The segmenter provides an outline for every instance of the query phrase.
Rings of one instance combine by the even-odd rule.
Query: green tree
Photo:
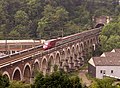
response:
[[[106,79],[95,79],[95,80],[91,86],[89,87],[92,88],[115,88],[115,86],[113,86],[113,80],[108,78],[104,78]]]
[[[28,16],[26,12],[21,10],[20,10],[16,12],[15,16],[15,20],[16,24],[21,24],[26,25],[28,22],[29,17]]]
[[[66,73],[59,71],[55,71],[55,72],[49,75],[43,76],[41,73],[37,75],[35,80],[34,87],[37,88],[82,88],[80,81],[80,79],[76,76],[71,76],[73,77],[70,76]]]
[[[11,81],[9,87],[7,88],[31,88],[31,86],[32,85],[23,83],[20,81]]]
[[[25,26],[20,24],[20,25],[15,26],[15,28],[10,33],[9,35],[11,35],[11,37],[14,37],[16,36],[21,39],[29,38],[29,33],[30,31],[29,32],[27,26]],[[14,35],[11,35],[11,34],[14,34]],[[15,34],[16,33],[16,34]]]
[[[9,34],[10,38],[8,39],[19,39],[20,37],[20,33],[16,30],[12,30]]]
[[[71,76],[70,79],[71,85],[72,83],[71,88],[82,88],[80,81],[80,78],[77,76]]]
[[[113,49],[114,48],[120,48],[120,23],[118,22],[119,23],[115,22],[113,22],[105,26],[102,30],[100,37],[101,47],[103,51],[109,51]]]
[[[77,24],[84,29],[89,28],[90,22],[91,22],[90,19],[90,14],[88,10],[87,12],[87,8],[86,10],[85,6],[80,6],[76,7],[76,8],[74,12],[75,13],[74,20],[73,21]]]
[[[62,7],[58,7],[56,8],[50,5],[47,5],[44,7],[43,16],[38,23],[38,31],[43,38],[50,38],[55,36],[56,37],[57,36],[58,38],[60,31],[61,33],[62,28],[64,28],[64,25],[68,18],[68,12]]]
[[[2,74],[0,74],[0,88],[4,88],[9,86],[9,80],[6,76],[2,76]]]

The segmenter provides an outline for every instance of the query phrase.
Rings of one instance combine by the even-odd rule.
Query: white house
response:
[[[88,68],[88,72],[91,76],[102,79],[104,76],[112,77],[115,78],[120,79],[120,49],[115,49],[110,52],[106,52],[104,53],[99,57],[93,57],[89,60],[88,65],[89,63]]]

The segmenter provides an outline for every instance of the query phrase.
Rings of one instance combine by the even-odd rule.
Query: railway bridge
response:
[[[96,47],[95,46],[99,44],[99,40],[98,37],[100,33],[101,29],[102,28],[96,28],[94,29],[88,30],[83,32],[64,37],[65,38],[67,37],[67,40],[62,40],[62,42],[60,45],[53,48],[47,50],[43,50],[42,45],[33,47],[33,48],[28,49],[9,55],[5,56],[0,58],[0,70],[2,74],[6,76],[11,80],[19,80],[24,81],[27,83],[31,83],[34,76],[36,70],[41,71],[44,73],[42,74],[50,73],[54,71],[55,70],[53,70],[55,66],[59,69],[62,69],[66,71],[76,70],[84,63],[86,55],[96,49]]]

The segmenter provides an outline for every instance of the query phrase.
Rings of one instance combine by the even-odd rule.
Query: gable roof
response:
[[[120,57],[120,52],[105,52],[99,57]]]
[[[99,57],[92,57],[89,61],[90,64],[94,66],[120,66],[120,49],[114,49],[110,52],[105,52]],[[92,60],[92,64],[91,62]]]
[[[95,66],[120,66],[120,57],[93,57],[93,59]]]

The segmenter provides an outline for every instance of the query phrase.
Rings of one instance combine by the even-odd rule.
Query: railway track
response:
[[[3,56],[5,57],[0,58],[0,68],[5,67],[3,66],[11,64],[24,60],[24,59],[28,59],[29,58],[34,56],[32,55],[40,54],[43,50],[42,45],[40,46],[38,46],[28,49],[15,53],[11,55]]]

